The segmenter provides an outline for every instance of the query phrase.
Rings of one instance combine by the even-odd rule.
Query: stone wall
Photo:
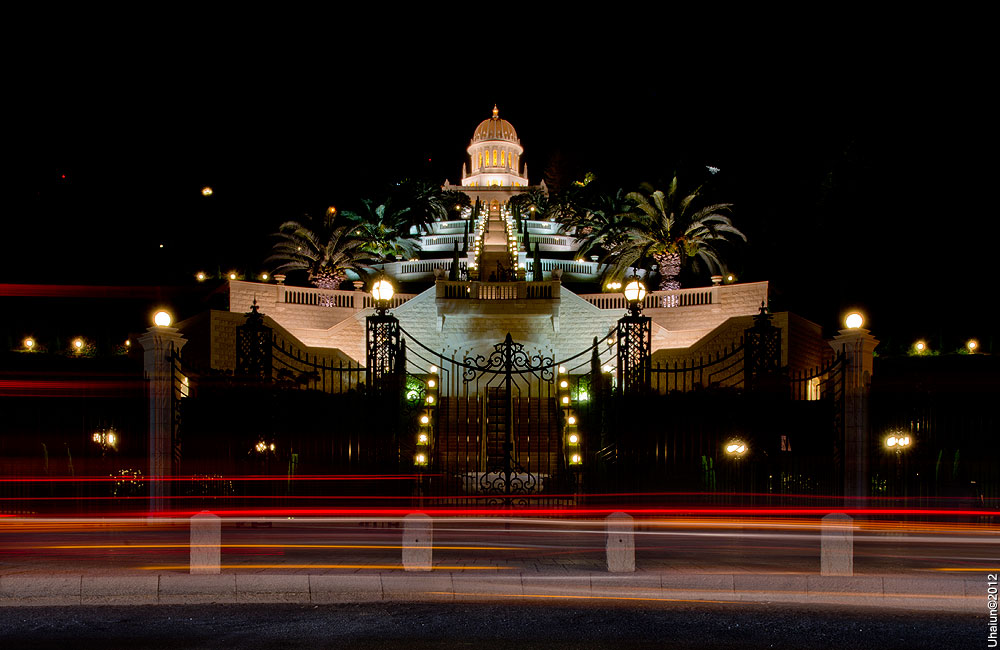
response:
[[[237,327],[244,325],[246,314],[213,310],[178,323],[177,327],[190,343],[185,347],[184,360],[198,368],[233,372],[236,366],[236,343]],[[283,343],[286,348],[296,348],[302,353],[333,364],[358,365],[352,358],[337,349],[323,346],[313,347],[302,341],[265,313],[264,323],[275,331],[278,343]]]

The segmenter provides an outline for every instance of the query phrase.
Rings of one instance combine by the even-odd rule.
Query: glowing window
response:
[[[819,377],[809,379],[806,388],[806,400],[812,401],[821,399],[821,381]]]
[[[478,164],[477,169],[481,168],[483,164],[483,157],[481,152],[480,151],[478,158]]]
[[[497,165],[497,151],[495,148],[492,153],[492,165],[495,166]]]
[[[505,166],[505,151],[501,151],[500,154],[500,166]]]

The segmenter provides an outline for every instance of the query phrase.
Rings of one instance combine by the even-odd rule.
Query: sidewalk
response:
[[[630,574],[599,572],[450,571],[410,572],[395,570],[333,574],[227,573],[216,575],[191,575],[173,572],[145,575],[58,574],[0,575],[0,606],[133,605],[221,603],[287,603],[318,604],[377,602],[445,602],[496,601],[506,599],[549,601],[564,600],[599,602],[632,601],[637,605],[675,602],[742,603],[786,603],[863,606],[970,613],[985,613],[986,585],[984,577],[907,577],[869,575],[849,577],[829,577],[812,574],[688,573],[640,570]]]

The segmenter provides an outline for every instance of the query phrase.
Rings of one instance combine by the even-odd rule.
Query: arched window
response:
[[[505,166],[505,151],[501,151],[500,154],[500,165],[501,167]]]
[[[478,163],[477,170],[481,168],[483,164],[483,156],[481,151],[478,156]]]
[[[497,164],[497,150],[493,148],[492,157],[492,165],[495,167]]]

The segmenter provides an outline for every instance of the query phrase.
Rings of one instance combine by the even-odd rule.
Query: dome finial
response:
[[[498,118],[498,109],[496,104],[495,103],[493,110],[493,115],[492,115],[494,119]]]

